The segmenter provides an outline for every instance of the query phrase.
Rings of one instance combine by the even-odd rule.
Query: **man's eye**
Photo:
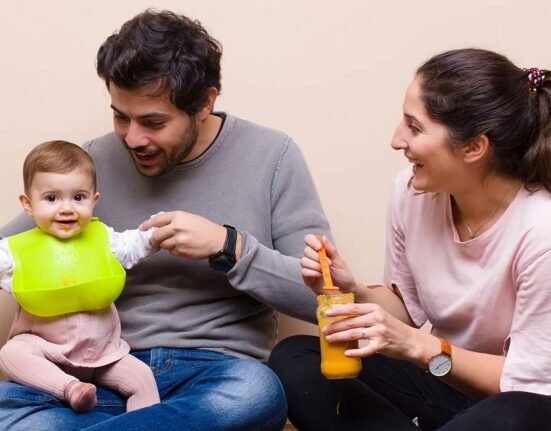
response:
[[[157,129],[162,128],[165,124],[165,122],[158,122],[150,121],[146,123],[146,125],[148,128]]]
[[[128,117],[118,114],[114,114],[114,119],[118,122],[123,122],[128,121]]]

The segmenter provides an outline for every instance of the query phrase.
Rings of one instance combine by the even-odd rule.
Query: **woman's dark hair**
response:
[[[220,64],[222,49],[218,41],[211,37],[199,22],[169,11],[157,11],[148,9],[124,24],[119,31],[107,38],[98,50],[96,67],[98,75],[103,79],[109,88],[110,82],[123,89],[132,90],[151,84],[161,84],[154,95],[160,95],[167,91],[173,104],[181,110],[191,115],[197,113],[205,103],[208,88],[221,89]]]
[[[551,192],[551,73],[545,69],[540,72],[545,75],[536,85],[528,79],[529,72],[519,68],[502,55],[482,49],[461,49],[449,51],[435,56],[417,69],[417,75],[420,79],[421,96],[426,110],[433,119],[447,127],[451,144],[458,147],[483,134],[488,137],[493,152],[489,168],[497,173],[523,181],[528,189],[544,188]]]

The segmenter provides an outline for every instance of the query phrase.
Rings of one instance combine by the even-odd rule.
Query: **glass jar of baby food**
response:
[[[335,305],[341,304],[354,303],[354,293],[335,293],[331,294],[318,295],[317,300],[318,305],[317,310],[317,316],[320,338],[321,362],[321,373],[328,379],[339,379],[352,378],[358,376],[362,368],[361,359],[357,358],[347,357],[344,353],[346,350],[358,348],[358,341],[353,341],[334,343],[329,343],[322,332],[322,328],[332,322],[346,318],[345,316],[330,317],[326,315],[326,311]]]

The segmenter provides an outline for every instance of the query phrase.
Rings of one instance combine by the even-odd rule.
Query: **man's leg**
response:
[[[445,431],[461,431],[465,430],[474,431],[538,431],[551,430],[551,396],[537,394],[525,392],[504,392],[489,397],[460,413],[448,423],[438,430]]]
[[[94,424],[101,422],[125,411],[125,401],[113,393],[98,387],[98,407],[90,412],[82,413],[76,413],[61,401],[49,394],[40,390],[10,382],[0,382],[0,429],[14,431],[79,431]]]
[[[282,429],[286,418],[286,404],[282,387],[274,373],[266,366],[258,361],[241,359],[215,352],[195,349],[170,349],[158,348],[145,352],[135,352],[136,356],[152,365],[161,397],[161,403],[116,417],[85,429],[92,431],[98,431],[130,429],[134,431],[158,429],[160,423],[164,429],[193,431],[197,430],[268,431]]]

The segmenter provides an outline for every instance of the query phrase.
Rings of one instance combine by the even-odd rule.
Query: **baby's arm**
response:
[[[8,240],[5,238],[0,240],[0,288],[1,288],[10,293],[11,293],[11,283],[13,275],[14,266],[14,262],[8,244]]]
[[[143,259],[154,254],[157,250],[151,244],[151,238],[155,229],[151,229],[147,231],[141,231],[136,229],[132,229],[121,232],[116,232],[111,228],[107,226],[110,242],[110,249],[115,257],[125,269],[129,269]]]

